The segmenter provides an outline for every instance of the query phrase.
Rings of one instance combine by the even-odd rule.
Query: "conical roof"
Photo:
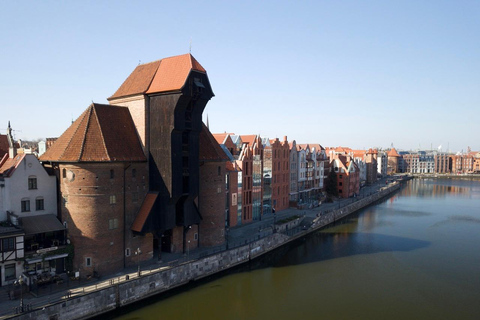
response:
[[[390,157],[400,157],[400,156],[396,150],[397,149],[393,148],[387,152],[387,156]]]
[[[57,140],[40,158],[41,161],[62,162],[101,162],[124,161],[146,161],[135,127],[128,108],[116,106],[97,104],[91,104],[82,114]]]

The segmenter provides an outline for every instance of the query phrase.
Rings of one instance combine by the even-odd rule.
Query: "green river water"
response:
[[[417,179],[408,182],[404,188],[391,197],[348,218],[292,244],[235,271],[176,291],[174,295],[161,295],[111,316],[116,319],[338,319],[480,319],[480,181],[448,179]]]

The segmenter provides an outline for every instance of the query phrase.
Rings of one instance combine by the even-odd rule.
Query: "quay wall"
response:
[[[349,215],[387,196],[400,188],[400,183],[396,182],[383,188],[378,192],[338,209],[317,216],[308,228],[289,237],[281,232],[299,226],[303,218],[299,218],[278,227],[279,232],[240,247],[220,252],[216,254],[196,260],[189,261],[177,266],[161,268],[155,271],[132,278],[126,277],[122,281],[86,294],[74,295],[63,300],[29,312],[12,316],[7,319],[31,320],[35,319],[42,320],[85,319],[99,315],[183,285],[188,283],[220,272],[230,268],[247,262],[307,234],[315,231]]]

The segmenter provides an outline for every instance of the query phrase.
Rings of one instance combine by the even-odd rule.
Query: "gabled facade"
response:
[[[13,140],[9,124],[7,131],[9,149],[0,161],[0,221],[3,225],[0,229],[0,262],[1,266],[0,275],[2,285],[10,283],[20,276],[24,277],[27,283],[31,283],[30,278],[43,271],[62,273],[65,271],[65,259],[69,254],[54,254],[58,248],[65,245],[65,227],[57,218],[57,204],[56,181],[55,176],[49,175],[45,169],[33,154],[17,153],[17,145]],[[43,250],[48,250],[49,256],[45,259]],[[40,261],[32,261],[33,256]]]
[[[250,174],[247,178],[243,176],[244,182],[247,182],[247,188],[250,188],[249,194],[244,192],[249,189],[244,189],[243,200],[247,200],[248,207],[243,207],[247,209],[247,218],[249,215],[252,220],[261,220],[262,216],[263,200],[263,146],[261,137],[258,135],[242,135],[241,139],[243,143],[243,148],[238,159],[242,159],[242,153],[248,149],[248,151],[243,158],[248,159],[248,158],[252,159],[247,162],[252,164],[248,169],[250,169]],[[242,166],[242,172],[247,175],[247,174]]]
[[[238,210],[242,207],[241,202],[241,195],[239,198],[239,182],[241,179],[241,170],[238,166],[233,155],[238,153],[236,147],[229,133],[224,133],[222,134],[212,134],[212,135],[220,146],[228,159],[226,162],[225,187],[225,227],[228,228],[236,226],[237,224],[241,224],[242,215],[238,215]]]
[[[358,194],[360,189],[360,184],[359,171],[358,167],[351,156],[347,155],[339,154],[335,154],[333,159],[331,161],[332,170],[333,169],[337,176],[337,180],[338,196],[341,197],[346,198],[354,196]]]
[[[270,141],[271,155],[271,202],[272,208],[277,212],[289,208],[289,195],[290,173],[289,163],[290,153],[287,137],[285,136],[282,142],[277,138]]]
[[[298,200],[298,175],[299,171],[298,166],[298,152],[295,139],[289,145],[289,157],[290,167],[289,171],[290,173],[289,200],[292,204],[296,204]]]

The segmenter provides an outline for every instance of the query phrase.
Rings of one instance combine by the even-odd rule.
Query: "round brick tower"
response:
[[[133,121],[127,108],[107,105],[92,104],[41,157],[40,161],[49,161],[58,172],[60,197],[60,219],[67,224],[68,238],[74,246],[73,271],[80,271],[80,277],[110,274],[121,270],[126,266],[151,258],[153,254],[153,240],[151,234],[134,236],[131,229],[148,191],[148,165],[135,129]],[[142,254],[135,257],[135,251]]]

